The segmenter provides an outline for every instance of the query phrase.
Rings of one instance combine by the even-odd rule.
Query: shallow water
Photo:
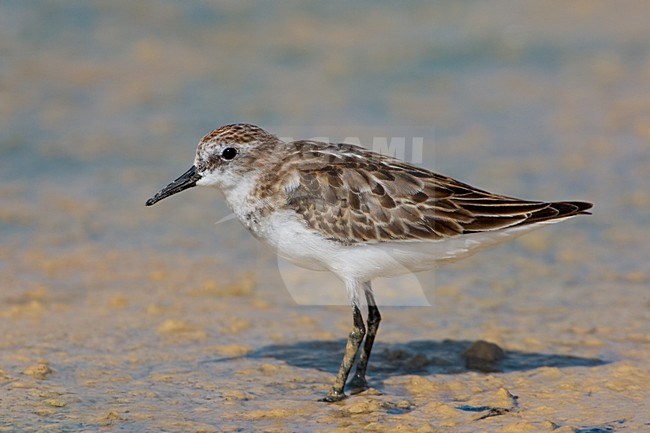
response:
[[[640,2],[490,2],[415,2],[397,7],[387,3],[225,2],[216,6],[197,2],[2,2],[0,15],[0,431],[514,431],[647,431],[650,427],[650,299],[649,244],[650,85],[649,6]],[[537,199],[581,199],[596,202],[594,214],[550,227],[442,269],[385,285],[376,295],[390,304],[390,288],[418,287],[412,302],[430,306],[386,307],[369,370],[371,390],[337,404],[320,404],[338,367],[350,321],[348,307],[309,305],[286,290],[315,283],[325,305],[345,293],[340,285],[317,274],[286,268],[233,220],[214,225],[229,212],[214,191],[193,189],[146,209],[143,201],[190,166],[199,136],[222,123],[254,122],[283,137],[362,137],[424,137],[421,164],[494,192]],[[498,343],[507,356],[491,373],[466,369],[461,353],[478,339]]]

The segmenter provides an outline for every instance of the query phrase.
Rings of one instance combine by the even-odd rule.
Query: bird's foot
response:
[[[342,391],[338,391],[332,390],[327,396],[319,400],[320,401],[330,403],[337,402],[347,398],[347,395]]]

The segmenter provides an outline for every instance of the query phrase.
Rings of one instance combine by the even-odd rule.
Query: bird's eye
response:
[[[229,147],[230,148],[226,148],[223,150],[221,155],[223,159],[228,160],[234,159],[237,154],[237,150],[235,148]]]

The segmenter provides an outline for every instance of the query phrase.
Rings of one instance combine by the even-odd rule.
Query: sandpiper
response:
[[[523,200],[491,193],[391,157],[374,153],[356,145],[327,143],[307,140],[284,142],[257,126],[246,124],[231,124],[210,132],[199,143],[193,167],[145,202],[148,207],[165,198],[194,186],[212,186],[221,190],[229,206],[242,224],[257,238],[273,247],[281,257],[307,269],[331,271],[344,282],[352,306],[353,326],[348,338],[344,356],[331,390],[324,401],[338,401],[346,397],[344,390],[351,369],[361,346],[355,373],[349,384],[352,394],[367,390],[366,368],[381,318],[370,282],[375,278],[428,270],[444,262],[453,261],[539,227],[589,212],[592,203],[577,201],[544,202]],[[368,308],[366,328],[360,309],[360,296],[365,296]]]

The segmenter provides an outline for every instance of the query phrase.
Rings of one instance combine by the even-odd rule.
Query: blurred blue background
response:
[[[108,361],[96,358],[104,350],[120,352],[102,340],[107,334],[123,345],[140,344],[154,351],[168,328],[156,328],[167,318],[205,320],[203,339],[217,335],[222,344],[246,342],[255,350],[267,342],[272,328],[276,339],[314,338],[314,332],[334,332],[328,338],[343,336],[348,322],[332,321],[326,309],[309,310],[312,319],[282,324],[278,317],[290,317],[296,307],[283,289],[273,252],[259,252],[259,244],[234,221],[213,225],[230,212],[215,191],[195,188],[146,209],[144,201],[191,166],[197,141],[210,130],[232,122],[253,123],[284,137],[424,137],[422,165],[496,193],[545,200],[578,199],[596,202],[594,215],[555,226],[435,274],[421,274],[435,310],[393,311],[381,338],[466,338],[507,336],[510,348],[560,352],[567,347],[543,334],[548,316],[555,320],[554,332],[575,343],[588,357],[648,359],[637,347],[647,331],[650,183],[650,2],[583,0],[571,1],[318,1],[56,1],[3,0],[0,4],[0,292],[3,342],[0,367],[19,377],[26,361],[42,357],[58,362],[53,370],[82,369],[94,364],[129,370],[131,358]],[[602,346],[585,346],[571,327],[600,327],[605,316],[611,329],[601,336]],[[238,310],[264,325],[231,331]],[[176,355],[201,350],[200,344],[173,348]],[[105,399],[99,394],[84,402],[86,412]],[[35,416],[27,405],[14,411],[17,417]],[[79,356],[74,341],[82,341],[89,349]],[[233,376],[214,366],[216,379]],[[238,288],[222,288],[221,283],[235,279]],[[544,311],[533,323],[530,307]],[[422,325],[438,317],[434,331]],[[410,323],[408,335],[399,328],[400,323]],[[197,360],[215,356],[200,351]],[[64,378],[61,387],[76,387]],[[259,297],[272,305],[255,304]]]

